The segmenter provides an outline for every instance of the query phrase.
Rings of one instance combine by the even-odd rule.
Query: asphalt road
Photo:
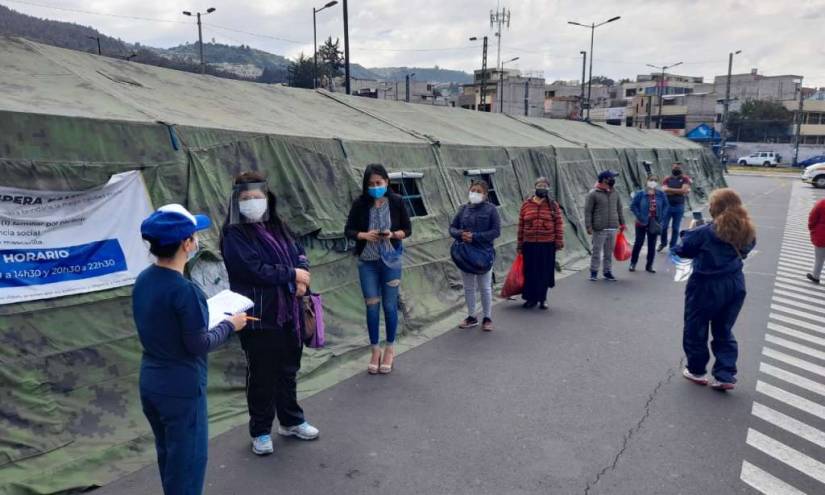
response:
[[[658,274],[628,273],[626,262],[613,269],[620,282],[589,282],[584,272],[560,281],[550,297],[550,312],[526,311],[513,301],[495,306],[496,332],[486,334],[477,329],[450,332],[400,356],[392,376],[358,375],[302,402],[309,420],[323,431],[316,442],[276,439],[276,454],[260,459],[251,453],[245,426],[211,440],[206,494],[577,494],[637,494],[758,493],[743,480],[787,494],[789,485],[805,493],[825,493],[825,453],[825,367],[825,340],[815,338],[824,317],[785,313],[784,328],[805,330],[804,336],[782,334],[785,343],[774,347],[786,361],[773,361],[762,355],[771,308],[780,249],[789,261],[785,275],[788,279],[804,277],[804,242],[783,236],[793,187],[797,187],[789,232],[800,233],[800,212],[813,193],[790,178],[732,177],[730,183],[742,194],[758,227],[758,251],[747,261],[748,298],[735,330],[740,343],[739,384],[734,392],[722,393],[689,383],[680,376],[683,360],[681,341],[684,283],[676,283],[665,255],[657,256]],[[95,493],[127,495],[160,492],[156,466],[150,466]],[[806,301],[821,308],[825,292],[789,280],[787,293],[801,295],[793,308],[804,310]]]

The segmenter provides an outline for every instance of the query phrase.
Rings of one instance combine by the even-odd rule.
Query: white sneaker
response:
[[[272,454],[274,451],[272,440],[270,435],[263,435],[258,437],[253,438],[252,443],[252,451],[257,455],[263,456],[264,455]]]
[[[724,391],[733,390],[735,387],[734,383],[728,382],[722,382],[714,378],[710,382],[710,387],[716,390]]]
[[[279,424],[278,433],[283,436],[294,436],[303,440],[315,440],[319,435],[319,430],[311,425],[307,421],[299,425],[291,427],[284,427]]]
[[[683,377],[695,383],[703,386],[708,384],[708,380],[705,375],[695,375],[690,372],[687,368],[684,368],[682,373]]]

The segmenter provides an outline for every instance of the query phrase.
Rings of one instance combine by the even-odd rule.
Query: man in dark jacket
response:
[[[585,208],[585,223],[588,234],[592,236],[592,248],[590,281],[597,281],[600,264],[602,264],[604,278],[609,281],[616,281],[612,273],[612,256],[616,239],[616,233],[618,229],[624,230],[625,226],[622,204],[618,193],[614,189],[617,172],[607,170],[598,174],[598,182],[587,196]]]
[[[672,164],[672,174],[663,180],[662,185],[662,190],[666,193],[668,201],[668,211],[664,221],[662,230],[661,243],[658,250],[661,251],[668,246],[672,248],[676,246],[686,206],[686,199],[690,192],[691,179],[683,173],[681,162]],[[672,232],[669,244],[668,241],[668,229],[672,223]]]

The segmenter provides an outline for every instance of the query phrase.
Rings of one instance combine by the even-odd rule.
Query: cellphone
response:
[[[693,219],[699,221],[699,220],[703,220],[702,213],[701,211],[692,211]]]

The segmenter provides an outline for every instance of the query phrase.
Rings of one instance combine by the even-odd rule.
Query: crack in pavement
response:
[[[610,471],[615,470],[621,457],[629,447],[630,440],[639,431],[650,414],[652,405],[661,388],[671,382],[672,378],[677,375],[677,371],[683,368],[685,364],[685,358],[682,358],[678,366],[674,368],[669,369],[666,376],[656,384],[646,401],[643,408],[643,415],[635,425],[628,430],[624,437],[620,448],[614,457],[612,462],[600,470],[597,474],[594,480],[587,483],[584,491],[585,495],[589,495],[591,490],[598,484],[602,477]]]

